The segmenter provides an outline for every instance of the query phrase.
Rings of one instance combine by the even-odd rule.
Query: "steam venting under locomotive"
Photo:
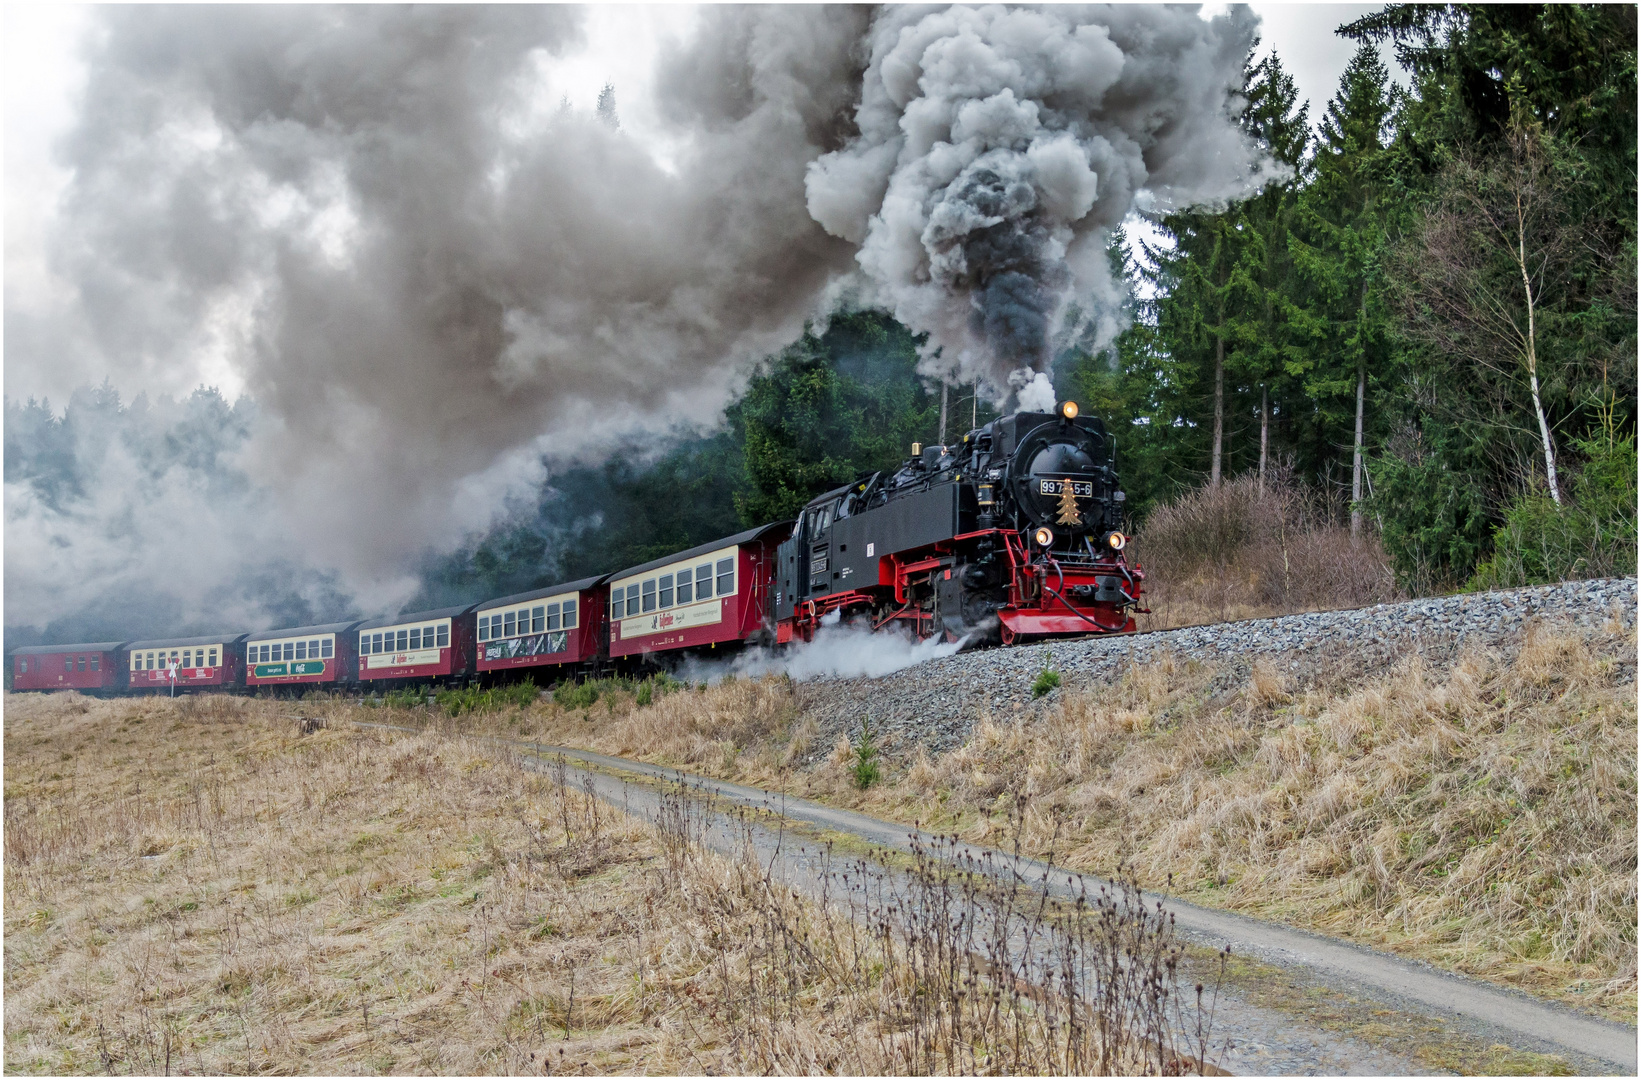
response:
[[[1124,498],[1114,468],[1114,441],[1099,418],[1080,416],[1075,402],[1064,402],[1057,413],[1024,412],[999,419],[967,434],[954,446],[913,447],[914,456],[892,473],[876,473],[810,501],[778,554],[775,611],[779,640],[808,639],[829,615],[870,620],[874,630],[898,621],[918,635],[983,641],[1131,630],[1144,574],[1127,565],[1121,519]]]

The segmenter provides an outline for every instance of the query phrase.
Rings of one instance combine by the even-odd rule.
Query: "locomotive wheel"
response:
[[[1005,624],[1000,624],[1000,630],[1002,642],[1005,646],[1013,646],[1016,642],[1017,636],[1013,629]]]

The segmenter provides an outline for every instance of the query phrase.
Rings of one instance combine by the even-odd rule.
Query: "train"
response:
[[[223,635],[18,648],[10,659],[13,690],[171,693],[203,690],[293,693],[314,689],[386,690],[415,685],[487,683],[532,676],[547,682],[612,671],[635,672],[750,647],[780,648],[814,640],[823,627],[840,623],[977,646],[1131,631],[1144,594],[1144,570],[1128,560],[1114,438],[1102,422],[1066,400],[1053,412],[1017,412],[970,431],[955,445],[920,445],[893,471],[874,472],[810,500],[794,520],[770,523],[622,570],[465,605],[375,619]]]

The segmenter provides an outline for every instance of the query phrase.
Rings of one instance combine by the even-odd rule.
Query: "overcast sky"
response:
[[[7,309],[14,311],[48,305],[65,286],[47,271],[44,241],[58,197],[69,174],[54,159],[52,143],[70,128],[85,73],[77,52],[91,24],[85,6],[7,3],[3,8],[5,77],[4,184],[5,188],[4,279]],[[687,36],[700,12],[691,5],[607,6],[594,8],[587,21],[585,47],[558,61],[546,78],[546,98],[589,110],[605,82],[615,85],[621,123],[638,135],[664,168],[670,165],[672,130],[662,123],[652,91],[656,53],[669,37]],[[1353,50],[1352,43],[1333,34],[1336,27],[1383,5],[1254,3],[1262,22],[1263,49],[1276,49],[1311,105],[1313,123],[1320,117]],[[72,388],[107,377],[129,395],[142,387],[122,385],[121,373],[88,370],[68,360],[22,371],[8,359],[4,372],[5,392],[11,396],[48,395],[60,403]],[[173,371],[160,387],[149,383],[146,389],[183,393],[202,383],[216,385],[232,398],[244,388],[239,369],[226,350],[201,352],[191,368]],[[1204,9],[1209,14],[1226,10],[1221,3]]]

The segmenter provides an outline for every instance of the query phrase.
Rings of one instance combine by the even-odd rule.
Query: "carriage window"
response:
[[[408,647],[408,630],[399,630],[396,635],[397,639],[396,651],[405,651]]]
[[[421,647],[421,631],[419,627],[413,628],[409,631],[409,639],[408,648],[412,650],[419,650]]]
[[[371,652],[370,645],[370,640],[371,634],[362,632],[359,636],[359,645],[358,650],[361,655],[367,655]]]
[[[285,642],[283,646],[283,659],[288,661],[294,659],[295,642]]]
[[[550,630],[558,630],[560,627],[560,606],[557,602],[546,606],[545,611],[545,629]]]
[[[218,649],[214,647],[209,650],[207,666],[213,668],[218,666]]]
[[[658,606],[662,608],[672,607],[673,601],[673,575],[662,575],[658,580],[659,595]]]
[[[692,574],[688,569],[677,574],[676,601],[679,605],[690,604],[693,598],[693,583]]]
[[[639,605],[638,601],[639,593],[639,585],[635,583],[626,588],[627,613],[629,617],[639,615]]]
[[[711,563],[696,567],[695,574],[695,590],[697,600],[709,599],[713,595],[712,586],[712,568]]]
[[[562,606],[562,628],[567,629],[574,628],[577,624],[577,601],[567,601]]]
[[[319,653],[320,643],[318,639],[310,639],[308,643],[308,654],[310,659],[315,659],[319,657]]]
[[[424,626],[422,629],[422,648],[433,648],[435,640],[435,626]]]
[[[490,617],[484,616],[479,619],[478,628],[478,636],[480,641],[485,641],[490,640]]]
[[[509,611],[504,614],[504,629],[503,636],[508,637],[514,636],[516,627],[515,616],[513,612]]]
[[[306,641],[300,641],[295,644],[295,659],[300,660],[307,660],[307,645]]]
[[[716,586],[718,595],[723,596],[734,592],[734,558],[728,558],[717,561],[717,582]]]
[[[642,583],[642,609],[646,613],[656,610],[656,579],[651,579]]]
[[[77,670],[82,672],[86,670],[86,656],[79,656],[77,659]]]
[[[328,637],[321,642],[321,658],[333,658],[333,645],[334,639]]]
[[[28,670],[28,662],[26,658],[19,657],[18,660],[18,673],[26,673]]]
[[[437,626],[436,635],[436,645],[441,648],[449,646],[450,623],[442,623]],[[424,632],[424,641],[425,639],[425,630]]]
[[[625,602],[623,590],[617,589],[612,591],[610,603],[610,617],[612,622],[625,618]]]
[[[547,609],[543,606],[537,606],[532,608],[531,617],[531,629],[532,633],[538,633],[548,629],[546,621]],[[556,624],[553,628],[557,629]]]
[[[90,670],[95,672],[100,670],[100,655],[95,654],[90,657]]]

